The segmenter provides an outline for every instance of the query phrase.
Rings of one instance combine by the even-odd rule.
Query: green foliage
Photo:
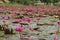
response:
[[[53,0],[53,3],[55,3],[59,2],[59,0]]]
[[[12,3],[18,3],[26,5],[33,4],[37,1],[35,0],[9,0],[11,4]]]
[[[36,4],[37,0],[9,0],[11,4],[12,3],[17,3],[27,5],[32,4],[33,6],[35,2]],[[53,3],[54,4],[60,1],[60,0],[39,0],[42,2],[46,3],[47,5]]]

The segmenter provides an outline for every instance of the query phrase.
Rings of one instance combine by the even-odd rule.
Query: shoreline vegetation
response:
[[[5,3],[0,3],[0,6],[24,6],[21,4],[17,4]]]
[[[46,7],[44,6],[49,7],[57,7],[55,8],[59,7],[60,7],[60,6],[56,6],[52,5],[53,6],[49,5],[41,5],[43,4],[37,5],[26,5],[14,3],[13,4],[11,3],[0,3],[0,6],[35,6]]]

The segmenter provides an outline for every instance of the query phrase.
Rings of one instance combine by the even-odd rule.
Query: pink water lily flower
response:
[[[20,14],[24,14],[26,12],[22,11],[21,10]]]
[[[5,22],[7,21],[3,19],[4,20],[2,20],[4,24]]]
[[[17,23],[18,24],[24,21],[20,20],[22,19],[18,19],[13,22],[11,23]]]
[[[33,29],[35,28],[30,28],[31,31],[35,30]]]
[[[25,21],[29,23],[31,22],[31,18],[23,18],[23,21]]]
[[[12,17],[17,15],[15,13],[11,13],[10,16],[12,16]]]
[[[54,37],[54,40],[60,40],[56,37]]]
[[[24,28],[22,27],[18,27],[17,26],[16,31],[21,32],[25,31],[24,30]]]
[[[22,20],[21,18],[19,21],[20,23],[24,21]]]
[[[36,20],[40,21],[38,20],[42,19],[40,17],[36,17]]]
[[[26,13],[29,15],[30,15],[34,14],[31,12]]]
[[[5,19],[4,15],[3,17],[2,15],[2,19]]]
[[[1,19],[5,19],[5,16],[1,15],[0,16],[3,18]]]
[[[22,22],[21,18],[20,20],[17,20],[15,21],[19,23]]]

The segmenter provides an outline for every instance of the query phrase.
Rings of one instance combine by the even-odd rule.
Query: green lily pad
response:
[[[56,20],[51,20],[52,22],[56,22]]]
[[[4,37],[4,35],[3,31],[0,31],[0,37]]]

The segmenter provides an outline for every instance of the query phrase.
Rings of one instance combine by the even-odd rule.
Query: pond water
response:
[[[59,21],[58,19],[54,19],[50,17],[46,17],[46,18],[41,18],[41,20],[40,19],[38,23],[40,23],[40,24],[48,23],[50,24],[53,23],[54,25],[52,26],[50,25],[48,26],[49,25],[37,26],[37,25],[35,25],[37,22],[35,22],[31,24],[27,23],[34,28],[34,27],[40,27],[39,30],[41,30],[42,32],[39,31],[34,31],[33,32],[26,28],[25,31],[30,34],[31,33],[31,36],[33,38],[33,40],[46,39],[46,40],[54,40],[54,38],[56,36],[60,38],[60,35],[54,34],[53,35],[50,35],[49,33],[53,33],[56,32],[58,30],[58,26],[57,23]],[[16,34],[13,34],[13,35],[4,35],[4,37],[0,37],[0,40],[20,40],[20,34],[18,32]],[[18,27],[21,26],[20,24],[14,24],[12,22],[17,19],[10,19],[10,20],[6,20],[8,23],[9,24],[9,28],[12,28],[14,29]],[[2,25],[3,23],[2,20],[0,20],[0,25]],[[38,36],[37,34],[39,34]],[[2,33],[0,34],[1,35]],[[34,24],[34,23],[36,23]],[[34,20],[35,20],[35,19]],[[33,24],[33,25],[32,25]]]

